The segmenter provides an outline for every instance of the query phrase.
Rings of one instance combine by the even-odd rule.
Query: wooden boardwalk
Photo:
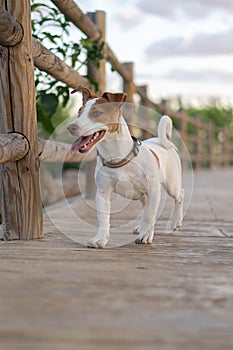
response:
[[[27,242],[23,241],[4,242],[0,243],[0,350],[7,350],[78,350],[110,350],[114,349],[139,350],[155,349],[160,350],[180,350],[184,349],[227,350],[233,348],[233,169],[200,172],[195,174],[192,199],[187,211],[183,228],[175,233],[171,233],[166,228],[169,216],[170,200],[164,200],[159,221],[155,231],[156,235],[153,245],[137,245],[131,242],[135,237],[130,233],[141,211],[137,204],[118,202],[117,197],[114,203],[114,213],[112,217],[112,234],[109,249],[99,250],[87,249],[84,244],[94,233],[96,229],[95,211],[92,202],[87,202],[77,199],[51,207],[45,214],[45,239]],[[187,173],[185,177],[187,195],[191,192],[192,183],[191,175]]]

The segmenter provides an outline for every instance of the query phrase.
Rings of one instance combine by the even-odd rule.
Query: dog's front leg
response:
[[[96,236],[88,242],[88,247],[93,248],[104,248],[104,247],[107,243],[109,239],[110,221],[110,211],[111,207],[110,200],[111,193],[109,192],[104,192],[97,190],[96,199],[97,219],[98,217],[99,227]]]

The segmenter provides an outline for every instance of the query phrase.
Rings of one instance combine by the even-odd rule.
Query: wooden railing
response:
[[[30,1],[0,0],[0,111],[1,117],[0,154],[2,197],[2,215],[4,238],[9,240],[16,239],[30,239],[43,237],[42,220],[42,209],[39,185],[39,167],[40,161],[74,161],[78,162],[83,159],[82,154],[70,154],[70,145],[51,141],[39,140],[37,136],[34,74],[34,65],[70,87],[75,89],[79,84],[90,88],[90,82],[40,43],[39,41],[32,37],[31,28]],[[133,103],[135,94],[139,95],[141,105],[172,117],[180,133],[190,152],[192,161],[195,167],[220,165],[224,167],[233,163],[233,144],[232,137],[227,128],[217,128],[211,124],[206,125],[188,116],[184,110],[174,113],[163,103],[156,104],[147,97],[147,86],[137,86],[134,81],[133,68],[133,63],[120,63],[105,39],[105,14],[102,10],[85,15],[73,0],[53,0],[53,2],[68,19],[91,40],[105,42],[104,51],[105,57],[101,62],[98,70],[90,63],[88,67],[88,73],[98,84],[100,92],[104,90],[106,81],[105,64],[107,60],[123,79],[123,89],[128,95],[128,102]],[[94,187],[92,174],[94,165],[90,162],[88,173],[88,184],[87,196],[93,196]],[[156,134],[156,130],[151,130],[149,113],[143,121],[144,136]],[[141,127],[142,121],[136,119],[133,109],[127,112],[129,125]],[[94,150],[86,160],[93,160],[97,156]],[[194,132],[190,135],[188,125],[193,125]]]
[[[196,170],[203,168],[225,167],[233,165],[233,134],[230,130],[229,126],[221,127],[216,126],[211,122],[205,123],[201,121],[201,118],[197,117],[195,118],[188,115],[185,109],[181,109],[177,112],[171,111],[167,102],[163,101],[160,105],[160,111],[162,114],[166,114],[172,117],[174,123],[188,149],[191,159],[193,168]]]

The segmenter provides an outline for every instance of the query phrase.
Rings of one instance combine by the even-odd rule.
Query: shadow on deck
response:
[[[187,211],[183,228],[175,233],[170,233],[166,228],[168,221],[171,204],[170,200],[165,200],[158,224],[155,229],[156,235],[153,245],[137,245],[133,243],[134,237],[131,232],[140,213],[140,205],[125,202],[125,210],[118,210],[116,201],[112,224],[111,240],[108,249],[96,250],[85,248],[85,243],[96,231],[96,220],[92,202],[83,202],[78,198],[49,208],[45,217],[45,236],[44,240],[25,242],[3,242],[0,246],[1,279],[0,298],[0,350],[21,349],[39,350],[66,349],[143,349],[169,350],[178,349],[229,349],[233,347],[233,212],[233,169],[197,172],[194,177],[194,188],[190,205],[186,204]],[[190,183],[190,174],[185,174],[186,192],[191,194]]]

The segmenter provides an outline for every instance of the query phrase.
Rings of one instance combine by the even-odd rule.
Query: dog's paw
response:
[[[182,224],[177,224],[174,228],[173,226],[173,231],[175,231],[179,230],[182,226]]]
[[[143,235],[139,234],[139,235],[135,241],[136,244],[152,244],[154,235],[154,233],[148,233]]]
[[[182,222],[171,222],[171,229],[172,231],[176,231],[180,229],[182,226]]]
[[[100,239],[96,240],[97,239],[92,239],[88,241],[87,246],[89,248],[104,248],[108,241],[109,240],[104,239]]]

